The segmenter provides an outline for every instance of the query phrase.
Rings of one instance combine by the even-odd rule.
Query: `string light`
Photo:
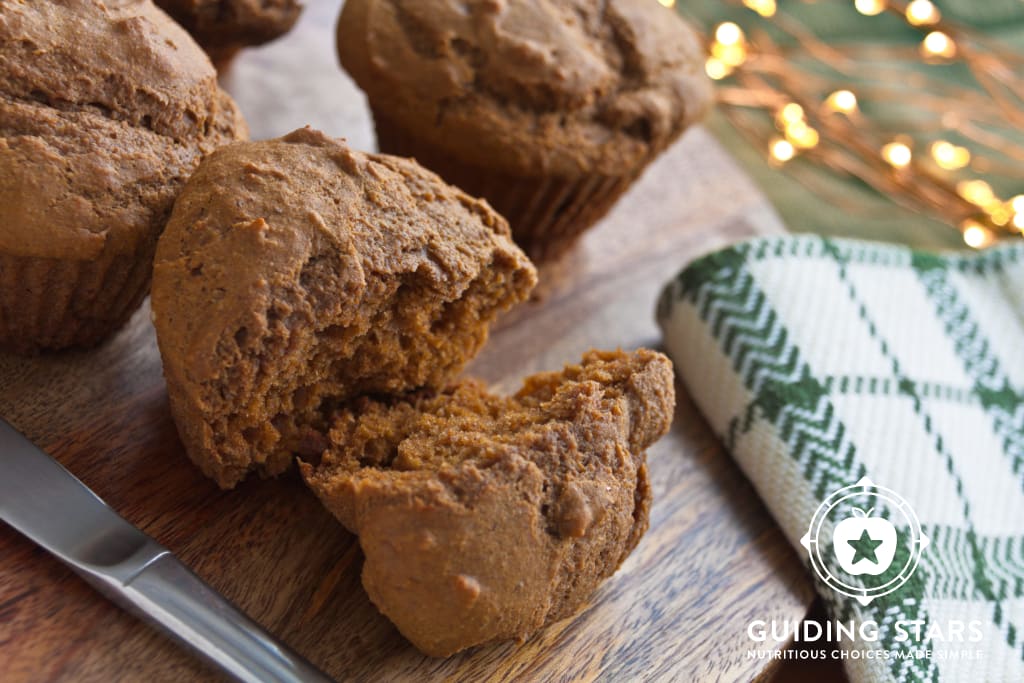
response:
[[[1012,223],[1013,227],[1024,232],[1024,195],[1017,195],[1010,200],[1007,204],[1012,214]]]
[[[1014,218],[1011,214],[1010,210],[995,194],[991,186],[985,180],[975,179],[958,182],[956,188],[958,194],[969,202],[984,209],[990,221],[997,226],[1006,226]]]
[[[770,151],[772,158],[778,162],[784,163],[792,159],[795,155],[796,151],[792,143],[784,139],[776,138],[770,143]]]
[[[923,26],[936,24],[940,21],[941,15],[939,11],[933,3],[928,0],[914,0],[907,6],[905,14],[908,23],[915,26]]]
[[[732,74],[735,68],[743,64],[747,57],[747,51],[744,33],[738,25],[732,22],[725,22],[718,25],[715,32],[715,39],[710,49],[711,53],[705,63],[705,71],[712,80],[720,80]]]
[[[995,198],[991,203],[984,207],[990,221],[995,225],[1001,227],[1006,226],[1014,217],[1007,205]]]
[[[770,17],[774,16],[777,10],[776,0],[743,0],[743,4],[763,17]]]
[[[803,121],[805,116],[803,108],[798,103],[790,102],[783,106],[779,111],[776,118],[779,125],[784,128],[786,126],[799,121]]]
[[[825,102],[826,106],[833,111],[843,113],[848,115],[857,110],[858,102],[855,94],[849,90],[839,90],[830,94]]]
[[[884,160],[895,168],[900,169],[908,167],[912,160],[912,152],[909,146],[903,142],[895,141],[883,146],[881,153]]]
[[[965,243],[969,246],[975,249],[980,249],[992,243],[993,237],[991,232],[979,223],[975,221],[969,221],[963,228],[963,238]]]
[[[970,151],[967,148],[955,145],[945,140],[940,140],[933,143],[930,148],[931,154],[937,165],[944,170],[958,170],[964,168],[970,163],[971,157]]]
[[[716,27],[715,36],[715,40],[722,45],[733,45],[741,43],[744,39],[744,34],[741,28],[736,24],[732,22],[723,22]]]
[[[1008,134],[988,130],[983,123],[1006,117],[997,93],[1024,88],[1024,78],[1019,77],[1011,50],[976,34],[970,27],[956,26],[945,20],[933,0],[854,0],[853,5],[862,15],[873,16],[886,12],[903,17],[907,25],[923,28],[919,50],[925,63],[959,59],[974,73],[984,70],[988,79],[975,78],[975,83],[930,87],[941,80],[929,70],[913,70],[913,78],[889,77],[865,81],[858,90],[830,88],[827,78],[807,79],[828,50],[839,51],[854,64],[886,55],[898,63],[907,61],[904,49],[874,45],[862,58],[859,49],[832,46],[815,36],[769,18],[789,11],[776,0],[739,0],[748,9],[769,20],[771,26],[797,41],[796,53],[786,62],[779,61],[789,43],[778,43],[770,30],[750,39],[738,23],[729,20],[712,26],[705,69],[714,81],[732,77],[731,87],[719,89],[719,99],[728,119],[740,129],[767,138],[767,158],[778,167],[815,148],[807,161],[840,175],[852,175],[911,209],[949,223],[971,248],[984,248],[1003,235],[1024,235],[1024,192],[1008,200],[1001,199],[985,180],[960,175],[967,167],[984,174],[997,168],[985,152],[1001,153]],[[907,100],[914,115],[891,121],[860,109],[860,98],[882,101],[901,91],[930,93],[931,97]],[[901,133],[902,126],[928,125],[919,132],[946,128],[948,139],[933,138],[918,150],[913,137]],[[765,119],[744,114],[754,108],[772,116]],[[1006,171],[1011,177],[1024,183],[1024,175]],[[666,6],[680,5],[676,0],[658,0]],[[774,120],[774,132],[769,136],[767,120]],[[807,111],[796,101],[816,104]],[[898,64],[910,75],[912,64]],[[898,173],[885,173],[883,162]],[[955,108],[954,101],[972,106]]]
[[[734,70],[717,58],[712,56],[707,59],[705,63],[705,72],[712,80],[720,80],[730,75]]]
[[[659,0],[659,3],[663,6],[667,8],[671,8],[675,6],[676,2],[676,0]]]
[[[720,61],[725,65],[731,68],[737,67],[741,65],[745,62],[747,56],[745,47],[741,44],[725,44],[717,42],[712,46],[712,56]]]
[[[795,146],[802,149],[809,149],[818,145],[820,138],[819,133],[813,128],[803,121],[798,121],[790,124],[786,127],[785,132],[786,139]]]
[[[790,143],[793,147],[801,149],[810,149],[817,146],[820,140],[820,134],[807,123],[803,107],[795,102],[790,102],[783,106],[776,114],[776,124],[784,133],[786,142]]]
[[[959,181],[956,186],[957,193],[966,200],[978,206],[983,207],[990,206],[996,198],[993,190],[987,182],[979,179]]]
[[[926,35],[921,44],[921,53],[926,57],[937,57],[949,59],[953,58],[956,54],[956,44],[945,32],[935,30]]]
[[[991,232],[978,222],[972,219],[962,222],[963,239],[966,244],[971,247],[976,249],[980,249],[991,244],[993,240],[993,236]]]
[[[855,7],[857,11],[866,16],[875,16],[886,10],[886,4],[884,0],[855,0]]]

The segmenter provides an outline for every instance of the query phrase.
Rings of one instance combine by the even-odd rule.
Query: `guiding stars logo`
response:
[[[808,552],[812,568],[825,584],[839,593],[855,599],[862,605],[898,589],[908,581],[918,566],[922,553],[931,541],[923,534],[917,515],[906,500],[893,490],[875,484],[866,476],[855,484],[839,489],[826,498],[817,509],[801,542]]]

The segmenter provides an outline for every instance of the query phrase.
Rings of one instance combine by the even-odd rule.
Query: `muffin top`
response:
[[[697,36],[675,13],[650,0],[348,0],[338,25],[338,46],[341,63],[366,92],[376,116],[386,116],[410,132],[433,140],[464,161],[520,174],[553,174],[571,177],[590,172],[619,174],[661,150],[706,109],[710,93]]]
[[[507,223],[483,201],[472,198],[409,159],[356,152],[343,142],[306,127],[275,140],[233,144],[212,153],[196,171],[175,206],[168,228],[160,240],[155,261],[154,311],[177,312],[179,321],[158,320],[161,348],[180,354],[189,380],[202,382],[216,377],[222,368],[216,352],[224,334],[245,327],[248,339],[260,338],[281,318],[299,310],[294,306],[283,312],[275,310],[293,290],[301,295],[302,305],[315,303],[319,309],[309,314],[309,325],[350,325],[366,303],[393,296],[398,288],[428,288],[436,298],[454,301],[483,270],[508,264],[517,279],[515,299],[522,299],[535,281],[534,267],[511,240]],[[316,276],[326,269],[331,284],[313,287]],[[189,314],[202,309],[202,317]]]
[[[157,4],[188,30],[200,45],[215,57],[226,57],[237,48],[265,43],[285,33],[293,26],[301,11],[302,5],[298,0],[155,0]]]
[[[246,128],[232,101],[217,85],[215,72],[208,58],[183,30],[147,0],[49,0],[27,3],[14,0],[0,0],[0,211],[6,228],[0,232],[0,250],[18,255],[78,259],[95,259],[109,239],[152,238],[162,227],[178,187],[204,153],[225,142],[245,136]]]

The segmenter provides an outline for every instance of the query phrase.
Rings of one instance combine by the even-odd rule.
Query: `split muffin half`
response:
[[[645,450],[669,429],[675,401],[671,364],[662,354],[640,349],[635,353],[590,351],[578,365],[528,378],[519,392],[510,398],[489,394],[481,383],[468,379],[442,391],[388,400],[362,398],[333,415],[329,447],[319,465],[301,464],[307,483],[346,527],[358,535],[366,558],[361,579],[372,601],[421,652],[440,657],[489,641],[526,638],[544,625],[578,612],[597,586],[620,566],[647,529],[650,501]]]
[[[446,184],[411,160],[356,152],[317,131],[303,128],[277,140],[231,145],[209,156],[186,184],[159,245],[154,270],[152,306],[173,415],[191,459],[224,488],[232,487],[253,470],[269,476],[286,470],[296,454],[318,454],[326,445],[324,415],[336,404],[367,394],[398,394],[426,387],[443,387],[481,347],[497,312],[525,299],[536,280],[535,268],[510,239],[507,223],[487,205]]]

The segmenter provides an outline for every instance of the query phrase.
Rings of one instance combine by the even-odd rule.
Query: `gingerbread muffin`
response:
[[[497,312],[527,297],[536,280],[535,268],[511,240],[506,222],[487,205],[446,184],[410,160],[359,153],[315,130],[301,129],[277,140],[230,145],[207,157],[183,189],[157,251],[152,297],[152,307],[173,415],[190,457],[222,487],[231,488],[253,469],[270,476],[287,469],[295,454],[319,454],[326,446],[327,416],[334,405],[364,394],[392,394],[445,385],[481,347]]]
[[[123,324],[140,303],[148,289],[155,245],[182,184],[206,153],[227,142],[244,137],[247,130],[231,99],[218,88],[210,61],[183,30],[150,3],[91,0],[0,1],[0,346],[23,353],[95,344]]]
[[[333,415],[329,447],[318,466],[302,463],[303,476],[322,501],[359,540],[364,552],[363,583],[372,601],[418,649],[431,656],[446,656],[477,644],[514,638],[522,640],[547,623],[575,614],[602,581],[615,572],[647,529],[650,497],[644,451],[669,429],[674,407],[672,364],[661,354],[641,349],[634,353],[590,351],[579,365],[529,378],[514,397],[491,396],[479,382],[464,381],[443,391],[395,399],[362,398]]]
[[[297,0],[155,0],[155,2],[185,28],[206,51],[219,67],[226,65],[238,50],[245,47],[260,45],[273,40],[289,31],[295,23],[302,9],[302,4]]]
[[[471,194],[485,197],[510,222],[515,239],[535,260],[557,257],[587,228],[604,215],[647,165],[703,113],[710,100],[710,87],[704,74],[702,50],[695,34],[676,13],[649,0],[347,0],[339,21],[337,39],[341,64],[366,93],[375,119],[379,146],[383,152],[412,157]]]

